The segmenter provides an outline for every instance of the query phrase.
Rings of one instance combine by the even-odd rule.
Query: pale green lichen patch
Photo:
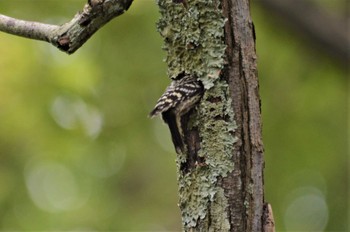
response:
[[[223,217],[222,212],[224,211],[228,204],[227,200],[224,195],[224,191],[221,187],[217,192],[217,196],[210,209],[210,213],[212,218],[211,223],[212,224],[212,228],[216,228],[208,231],[210,232],[221,231],[230,231],[230,223],[228,218],[227,217]]]
[[[218,206],[223,211],[227,206],[227,202],[218,195],[218,192],[223,191],[217,184],[218,178],[225,177],[235,168],[232,162],[232,150],[237,139],[233,137],[233,133],[237,127],[233,118],[233,110],[231,105],[231,101],[227,99],[228,93],[228,86],[224,80],[217,80],[213,88],[207,90],[200,104],[197,108],[197,115],[195,115],[196,120],[194,121],[192,126],[199,129],[199,133],[202,139],[201,144],[201,148],[197,154],[204,159],[204,164],[200,164],[188,173],[179,172],[180,205],[183,219],[184,226],[188,227],[192,227],[196,226],[198,219],[204,219],[208,212],[208,208],[219,211]],[[184,154],[177,160],[178,168],[185,159]],[[223,215],[218,215],[217,220],[229,220]],[[219,201],[221,204],[215,204],[215,201]]]
[[[181,4],[176,4],[169,0],[158,0],[158,3],[162,17],[159,21],[157,28],[165,40],[164,48],[167,52],[167,56],[165,60],[168,65],[168,75],[173,78],[182,72],[197,75],[203,83],[206,89],[211,88],[215,80],[219,77],[220,71],[223,67],[224,63],[224,57],[226,46],[223,41],[225,19],[217,5],[219,1],[203,0],[187,0],[188,9]]]

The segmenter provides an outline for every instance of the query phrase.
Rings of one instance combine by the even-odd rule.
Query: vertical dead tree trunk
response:
[[[258,80],[256,58],[254,26],[250,15],[249,4],[249,0],[224,0],[223,9],[228,21],[225,27],[225,42],[228,47],[226,55],[228,64],[226,72],[236,121],[238,127],[235,134],[238,138],[233,154],[233,161],[237,168],[232,173],[231,178],[226,178],[224,188],[231,194],[234,203],[230,206],[237,213],[233,217],[233,226],[237,225],[238,229],[233,229],[233,231],[262,231],[262,221],[264,194],[263,189],[263,169],[264,165],[263,146],[261,134],[261,123],[260,104]],[[237,185],[237,183],[242,183],[242,185]]]
[[[251,19],[249,7],[249,0],[158,0],[161,18],[158,24],[158,29],[165,42],[164,48],[167,52],[168,75],[173,78],[184,72],[190,74],[198,76],[206,90],[198,106],[187,115],[183,122],[186,152],[177,156],[179,191],[179,204],[181,211],[184,231],[235,231],[239,232],[258,231],[263,231],[263,169],[264,165],[263,146],[261,136],[261,121],[256,60],[254,27]]]

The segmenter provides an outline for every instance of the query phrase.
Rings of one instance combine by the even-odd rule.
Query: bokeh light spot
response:
[[[298,197],[291,201],[285,213],[284,217],[284,221],[287,231],[323,231],[327,225],[328,219],[328,207],[324,197],[322,195],[307,193]]]
[[[83,204],[85,201],[80,195],[79,187],[74,176],[69,169],[60,163],[52,162],[41,162],[28,165],[25,175],[26,180],[26,184],[30,197],[37,207],[45,211],[52,212],[57,212],[75,209]]]
[[[96,138],[100,133],[102,129],[103,123],[103,117],[101,112],[95,107],[85,102],[81,99],[77,97],[74,98],[66,96],[57,96],[54,100],[51,106],[51,114],[54,119],[58,125],[65,129],[73,129],[78,127],[82,127],[86,135],[91,138]]]

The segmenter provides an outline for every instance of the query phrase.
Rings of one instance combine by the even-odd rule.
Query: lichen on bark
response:
[[[219,194],[224,190],[217,183],[224,178],[234,169],[234,165],[232,161],[232,155],[234,144],[238,139],[232,135],[237,127],[233,118],[234,114],[231,106],[231,102],[228,97],[228,87],[224,80],[218,80],[212,88],[207,90],[202,100],[193,116],[196,120],[192,121],[190,126],[198,129],[201,140],[200,145],[200,149],[197,155],[201,161],[193,167],[187,172],[181,171],[181,164],[186,161],[186,157],[178,158],[177,161],[179,171],[178,176],[180,200],[180,206],[184,228],[196,227],[199,220],[200,226],[205,231],[210,227],[204,227],[210,224],[212,229],[213,224],[220,225],[229,225],[228,220],[228,213],[224,214],[228,206],[227,200],[223,194]],[[222,228],[218,231],[228,231]],[[220,213],[212,213],[214,212],[222,212]]]
[[[224,67],[225,52],[226,46],[224,40],[224,27],[226,20],[223,16],[220,1],[212,0],[194,0],[188,1],[184,4],[177,4],[170,0],[158,0],[161,17],[157,26],[159,32],[164,38],[164,50],[168,53],[165,60],[168,66],[168,76],[175,79],[179,74],[184,72],[198,77],[202,82],[206,90],[203,97],[195,110],[191,113],[189,122],[185,127],[190,131],[195,129],[199,136],[200,149],[195,151],[196,161],[191,163],[189,159],[189,152],[177,156],[179,192],[179,204],[181,211],[184,230],[188,231],[193,228],[199,231],[207,231],[215,227],[219,231],[229,231],[230,227],[229,218],[227,211],[228,203],[223,190],[218,183],[230,173],[234,167],[232,156],[234,144],[237,140],[234,136],[234,132],[237,126],[234,120],[234,114],[226,80],[222,78],[221,71]]]
[[[223,17],[217,1],[209,0],[195,0],[187,1],[186,7],[182,4],[177,4],[170,0],[158,0],[161,17],[157,26],[158,30],[165,40],[163,49],[168,52],[165,60],[168,65],[168,73],[169,77],[174,78],[179,74],[184,72],[198,76],[203,83],[206,89],[212,88],[214,82],[219,76],[224,64],[224,57],[226,46],[223,41],[224,35],[224,30],[225,18]]]

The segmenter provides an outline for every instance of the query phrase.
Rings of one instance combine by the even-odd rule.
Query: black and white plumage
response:
[[[162,114],[163,121],[168,124],[171,134],[172,139],[177,153],[184,152],[184,146],[181,119],[184,115],[190,111],[200,99],[202,97],[204,90],[202,83],[194,76],[189,75],[185,74],[178,77],[178,79],[172,81],[169,87],[165,91],[164,93],[157,102],[156,105],[149,115],[152,117]]]

